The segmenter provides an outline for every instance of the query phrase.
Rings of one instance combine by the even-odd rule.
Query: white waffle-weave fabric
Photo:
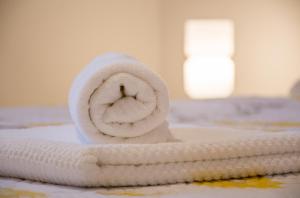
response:
[[[80,136],[84,142],[93,143],[151,143],[164,142],[172,140],[171,136],[168,129],[168,125],[165,120],[169,109],[169,101],[167,88],[162,80],[146,66],[135,59],[126,55],[118,53],[108,53],[96,58],[79,73],[72,86],[69,98],[69,107],[71,116],[78,130]]]
[[[279,174],[300,171],[300,134],[294,133],[279,134],[275,133],[266,135],[256,135],[252,137],[247,137],[236,140],[225,141],[216,143],[177,143],[108,145],[110,144],[98,145],[84,145],[31,139],[25,140],[13,138],[2,138],[0,141],[0,175],[23,178],[59,184],[81,186],[126,186],[149,185],[167,184],[180,182],[205,181],[220,179],[238,178],[261,175]]]

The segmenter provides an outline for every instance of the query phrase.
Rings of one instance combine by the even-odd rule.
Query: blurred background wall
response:
[[[97,55],[109,51],[122,51],[137,57],[155,70],[159,70],[160,53],[159,34],[159,5],[157,0],[0,0],[0,105],[4,106],[19,105],[55,105],[66,104],[69,89],[72,81],[76,74]]]
[[[220,19],[224,18],[233,20],[235,27],[235,52],[233,58],[236,68],[234,95],[261,96],[285,96],[296,79],[300,77],[300,0],[149,0],[15,0],[0,0],[0,106],[47,105],[62,105],[67,103],[68,90],[75,75],[96,55],[109,51],[118,51],[125,52],[136,57],[162,76],[167,83],[172,99],[188,98],[183,89],[182,68],[185,58],[183,51],[184,23],[187,19]]]

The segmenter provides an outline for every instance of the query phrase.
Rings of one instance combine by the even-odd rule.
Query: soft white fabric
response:
[[[230,137],[216,140],[210,135],[211,141],[206,138],[205,132],[198,131],[198,135],[207,141],[193,142],[162,143],[156,144],[113,144],[85,145],[45,140],[29,138],[17,137],[18,130],[8,130],[0,131],[0,175],[16,177],[67,185],[86,186],[109,186],[152,185],[185,182],[246,177],[250,176],[278,174],[300,171],[300,134],[296,132],[256,133],[250,135],[248,132],[240,131],[240,136],[235,136],[235,129],[222,132],[218,129],[221,137]],[[35,129],[24,129],[21,133],[25,136],[30,134],[26,133]],[[38,131],[47,132],[40,127],[31,134],[35,135]],[[185,134],[185,129],[176,129],[178,133]],[[52,131],[59,131],[59,127],[52,127]],[[211,130],[206,133],[211,135]],[[191,132],[197,132],[194,128]]]
[[[238,138],[246,134],[257,134],[263,127],[264,134],[273,133],[283,133],[288,130],[299,131],[300,127],[294,125],[289,127],[276,125],[276,131],[270,131],[268,125],[257,125],[249,131],[241,130],[240,126],[236,129],[226,129],[230,126],[219,125],[216,123],[212,126],[215,121],[227,119],[226,120],[249,122],[258,121],[266,123],[289,122],[296,123],[300,123],[300,101],[283,98],[225,98],[227,99],[213,100],[182,101],[171,103],[170,116],[169,121],[172,133],[176,132],[171,128],[175,125],[181,124],[198,125],[192,130],[186,127],[184,131],[179,130],[175,137],[186,142],[191,141],[208,142],[212,140],[231,140],[231,137]],[[227,180],[234,184],[247,183],[253,187],[246,188],[234,188],[214,187],[224,183],[213,182],[208,184],[206,183],[181,183],[170,185],[163,185],[139,187],[103,188],[104,187],[91,188],[71,187],[64,185],[52,185],[51,183],[37,182],[15,178],[0,176],[0,186],[5,189],[22,190],[26,190],[32,192],[40,192],[44,193],[46,197],[87,197],[91,198],[108,197],[126,197],[125,194],[140,195],[144,197],[177,197],[188,198],[211,197],[233,198],[241,197],[246,198],[254,197],[266,198],[299,197],[300,191],[299,187],[300,183],[300,172],[296,173],[282,174],[259,178],[258,182],[267,180],[267,183],[279,183],[277,187],[273,187],[261,189],[254,187],[252,181],[256,184],[257,178],[252,178],[244,180]],[[44,139],[56,141],[68,141],[73,142],[78,141],[76,134],[75,127],[70,125],[39,127],[21,130],[10,129],[0,130],[0,138],[9,137]],[[22,126],[29,127],[33,127],[32,122],[36,123],[40,122],[39,126],[54,123],[60,122],[56,112],[52,111],[49,113],[43,109],[18,112],[14,108],[12,113],[6,108],[4,112],[0,107],[0,125],[13,122],[17,124],[21,122]],[[1,131],[5,131],[5,136],[1,134]],[[50,119],[53,115],[53,121]],[[197,128],[201,125],[201,129]],[[236,127],[232,125],[229,127]]]
[[[168,113],[169,105],[167,88],[162,80],[145,66],[134,58],[122,54],[114,53],[109,53],[98,57],[92,62],[78,75],[73,84],[70,92],[69,105],[71,116],[83,140],[90,143],[150,143],[165,142],[172,139],[168,130],[168,125],[165,119]]]

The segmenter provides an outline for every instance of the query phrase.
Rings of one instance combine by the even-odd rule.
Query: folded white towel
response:
[[[168,130],[168,125],[165,119],[167,115],[169,107],[168,93],[164,82],[144,65],[135,59],[126,55],[115,53],[108,53],[98,57],[85,68],[78,76],[75,80],[72,86],[69,99],[69,107],[72,118],[83,140],[89,143],[153,143],[170,141],[172,138]]]
[[[300,134],[291,132],[259,134],[214,142],[200,143],[171,143],[149,144],[110,144],[86,145],[40,140],[2,137],[0,141],[0,175],[24,178],[67,185],[86,186],[116,186],[149,185],[165,184],[181,182],[202,181],[221,179],[237,178],[261,175],[279,174],[300,171]]]

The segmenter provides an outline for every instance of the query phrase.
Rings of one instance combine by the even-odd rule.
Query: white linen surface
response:
[[[211,182],[167,185],[160,186],[138,187],[108,188],[90,188],[88,189],[55,185],[24,180],[0,177],[0,195],[3,196],[13,195],[18,196],[21,194],[39,197],[124,197],[132,196],[139,197],[218,197],[226,198],[229,197],[256,197],[263,198],[267,197],[278,198],[285,197],[298,198],[300,193],[300,174],[277,175],[271,177],[253,178],[238,180],[231,180]],[[297,132],[300,128],[300,103],[296,101],[282,98],[232,98],[224,100],[186,101],[171,103],[171,113],[168,120],[171,122],[171,126],[179,126],[186,125],[200,127],[206,131],[210,131],[206,136],[207,140],[203,139],[199,139],[196,141],[204,141],[217,140],[219,131],[219,127],[227,128],[224,132],[234,135],[239,135],[236,129],[248,129],[255,133],[275,133],[287,131],[292,131]],[[40,125],[55,125],[68,122],[70,120],[66,115],[67,110],[55,110],[56,113],[49,113],[48,109],[42,108],[25,108],[21,109],[0,109],[0,126],[3,128],[28,128]],[[70,133],[66,139],[65,135],[69,132],[73,131],[74,127],[70,125],[64,125],[66,134],[59,133],[55,126],[48,130],[56,133],[46,137],[53,140],[62,140],[70,142],[79,141],[75,133]],[[193,129],[191,129],[184,134],[180,136],[179,131],[173,132],[179,137],[195,141]],[[45,134],[41,134],[39,130],[31,130],[29,136],[33,135],[37,138],[46,138]],[[19,136],[19,131],[11,130],[11,136]],[[12,123],[7,127],[7,122]],[[22,132],[28,132],[27,129]],[[225,138],[228,136],[221,136]]]

